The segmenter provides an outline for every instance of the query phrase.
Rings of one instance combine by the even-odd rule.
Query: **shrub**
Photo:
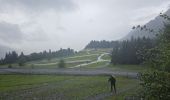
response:
[[[58,67],[61,68],[65,68],[65,64],[64,60],[61,59],[58,64]]]
[[[170,96],[170,73],[161,71],[155,71],[151,72],[147,72],[140,75],[142,76],[140,77],[142,89],[141,93],[142,93],[141,95],[147,100],[169,100]]]
[[[12,65],[10,64],[9,63],[8,68],[12,68]]]

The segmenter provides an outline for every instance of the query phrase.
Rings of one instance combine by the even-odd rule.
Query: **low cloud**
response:
[[[73,4],[72,0],[0,0],[0,8],[2,12],[3,10],[6,11],[10,10],[14,9],[13,10],[17,9],[22,10],[27,10],[32,12],[33,10],[33,12],[42,11],[46,10],[53,9],[60,11],[62,11],[73,10],[75,7],[74,2]]]
[[[0,22],[0,40],[8,43],[16,43],[17,41],[17,43],[21,41],[22,39],[23,34],[22,33],[18,25],[17,24],[13,24],[5,22]]]
[[[144,24],[151,20],[159,14],[161,10],[167,9],[168,4],[170,4],[169,0],[107,0],[0,0],[0,44],[4,45],[18,51],[23,51],[27,53],[36,52],[49,49],[55,50],[61,48],[65,48],[69,47],[74,49],[79,50],[83,49],[88,42],[92,40],[117,40],[127,35],[133,25]]]

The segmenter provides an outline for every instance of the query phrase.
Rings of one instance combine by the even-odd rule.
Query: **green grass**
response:
[[[124,71],[137,72],[143,72],[148,70],[152,68],[145,67],[147,66],[139,65],[115,65],[111,64],[107,67],[111,68],[113,71]]]
[[[97,62],[92,64],[86,65],[88,66],[83,66],[83,68],[94,69],[99,68],[106,67],[107,61],[103,61],[101,62]]]
[[[109,93],[110,90],[109,85],[107,81],[108,77],[106,76],[58,76],[40,75],[0,75],[0,95],[1,99],[7,99],[11,97],[12,97],[13,100],[21,100],[25,98],[29,99],[38,98],[42,98],[49,99],[56,96],[59,98],[66,100],[70,99],[75,100],[81,100],[88,97],[94,96],[98,94],[107,93]],[[133,86],[138,84],[138,80],[133,79],[129,79],[122,77],[117,77],[117,90],[120,91],[127,88],[132,85],[134,85]],[[4,96],[3,94],[7,95],[8,96]]]
[[[104,55],[102,58],[102,59],[107,60],[111,60],[111,56],[109,55]]]
[[[88,55],[82,55],[82,57],[78,57],[74,56],[77,58],[67,58],[63,60],[67,61],[71,61],[82,60],[92,60],[92,61],[96,60],[99,55],[100,54],[95,54],[97,55],[92,55],[86,56]],[[83,56],[84,56],[84,57],[83,58]]]
[[[65,77],[63,76],[57,77],[45,75],[0,75],[0,89],[1,93],[3,91],[13,90],[17,90],[19,87],[19,89],[35,86],[33,85],[38,85],[43,83],[47,83],[60,81],[65,80],[72,77],[67,76],[69,77]]]
[[[66,63],[66,68],[71,67],[75,67],[73,66],[79,65],[84,63],[86,62],[77,62],[75,63]]]
[[[25,64],[25,65],[20,67],[20,66],[17,65],[19,64],[12,64],[12,67],[15,68],[58,68],[57,65],[57,64],[59,61],[59,59],[57,58],[53,58],[55,59],[47,60],[42,60],[29,62]],[[79,57],[73,58],[68,57],[64,59],[65,63],[72,61],[82,60],[86,60],[95,61],[99,55],[92,55],[90,56]],[[71,67],[84,63],[86,63],[86,61],[84,62],[77,62],[66,64],[66,67]],[[9,65],[4,65],[2,66],[7,68],[8,66]]]
[[[80,60],[89,60],[93,61],[97,60],[97,57],[101,54],[105,52],[107,52],[111,50],[112,49],[98,49],[96,50],[83,50],[74,55],[62,58],[53,58],[49,60],[48,59],[44,59],[40,60],[32,61],[26,63],[24,67],[23,65],[22,68],[34,68],[32,67],[37,68],[56,68],[56,65],[58,64],[50,64],[53,63],[58,63],[60,59],[64,59],[65,61],[66,62]],[[15,68],[19,68],[18,64],[12,64],[12,67]],[[0,65],[0,67],[4,67],[6,68],[8,67],[8,63],[7,65]],[[103,59],[107,58],[105,59],[108,59],[107,55],[103,57],[105,58]],[[76,67],[76,63],[74,63],[72,64],[69,65],[75,65]],[[71,67],[73,66],[68,66]],[[80,57],[81,56],[83,57]]]

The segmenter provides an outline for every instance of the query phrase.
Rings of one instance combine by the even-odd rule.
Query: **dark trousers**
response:
[[[114,91],[116,94],[116,88],[115,84],[111,84],[111,92],[113,92],[113,85],[114,87]]]

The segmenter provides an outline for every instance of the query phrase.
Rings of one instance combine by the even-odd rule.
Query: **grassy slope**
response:
[[[94,69],[106,67],[106,64],[109,62],[105,61],[102,61],[104,62],[98,62],[84,66],[83,67],[83,68],[90,69]]]
[[[105,52],[108,52],[112,49],[100,49],[96,50],[85,50],[81,51],[74,55],[68,57],[60,58],[53,58],[50,60],[45,59],[41,60],[31,61],[26,63],[25,66],[22,67],[27,68],[33,68],[31,67],[38,68],[57,68],[56,66],[60,59],[64,59],[65,61],[66,62],[80,60],[89,60],[93,61],[96,60],[99,55]],[[18,64],[13,64],[11,65],[15,68],[18,67]],[[0,67],[8,67],[8,63],[7,65],[0,65]],[[106,58],[104,55],[104,58],[109,59],[106,55]],[[73,64],[69,64],[72,65],[76,65],[74,62]],[[85,56],[83,57],[76,57],[78,56]],[[68,67],[74,67],[72,66],[65,66]]]
[[[57,68],[57,63],[58,63],[60,59],[64,59],[65,61],[65,63],[69,62],[70,61],[85,60],[95,61],[100,54],[93,55],[95,54],[90,55],[91,53],[87,55],[87,53],[83,51],[83,52],[76,54],[74,56],[62,58],[54,58],[50,60],[45,59],[41,60],[34,61],[28,62],[25,64],[26,65],[21,67],[26,68]],[[66,65],[66,67],[72,67],[82,63],[85,63],[83,62],[79,63],[77,63],[67,64]],[[18,64],[12,64],[12,67],[15,68],[19,67]],[[8,67],[8,63],[7,65],[0,65],[0,67]]]

